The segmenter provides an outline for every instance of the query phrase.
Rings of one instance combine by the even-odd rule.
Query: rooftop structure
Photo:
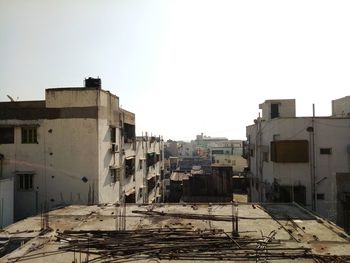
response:
[[[46,262],[121,262],[131,261],[148,262],[153,260],[165,262],[172,261],[192,262],[196,260],[224,261],[284,261],[297,260],[297,262],[344,262],[350,260],[350,238],[342,229],[295,204],[223,204],[159,204],[145,205],[127,204],[121,207],[113,205],[97,206],[70,206],[53,211],[46,215],[28,218],[7,227],[0,235],[1,240],[9,240],[3,251],[6,255],[0,259],[1,262],[20,262],[33,263],[42,260]],[[10,253],[9,248],[14,248],[21,242],[27,242]]]

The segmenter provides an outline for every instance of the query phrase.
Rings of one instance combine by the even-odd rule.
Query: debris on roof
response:
[[[28,218],[11,225],[0,232],[0,252],[3,256],[0,262],[36,262],[40,259],[49,262],[105,262],[145,261],[153,260],[160,261],[183,261],[187,262],[200,261],[255,261],[296,260],[300,262],[328,262],[332,261],[343,262],[350,261],[350,238],[343,230],[332,223],[315,215],[296,204],[247,204],[235,203],[193,204],[134,204],[94,206],[70,206],[52,211],[46,214]]]

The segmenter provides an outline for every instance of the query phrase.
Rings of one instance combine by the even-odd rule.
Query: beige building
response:
[[[88,78],[85,87],[47,89],[43,101],[0,102],[0,153],[4,156],[2,162],[2,175],[6,177],[12,177],[15,183],[14,214],[15,220],[38,213],[43,210],[69,204],[91,204],[123,202],[132,192],[130,181],[136,182],[135,159],[137,142],[135,132],[135,115],[119,107],[119,97],[101,88],[100,80]],[[159,139],[157,153],[162,152],[162,140]],[[160,174],[161,165],[155,165],[156,173]],[[147,158],[146,153],[136,153],[143,158]]]

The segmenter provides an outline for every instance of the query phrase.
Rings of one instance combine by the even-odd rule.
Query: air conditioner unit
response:
[[[114,152],[118,152],[118,145],[114,143],[112,143],[111,147],[111,151]]]

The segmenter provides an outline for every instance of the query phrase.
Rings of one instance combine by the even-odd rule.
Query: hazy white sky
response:
[[[52,1],[0,0],[0,101],[8,101],[7,94],[20,100],[33,100],[44,99],[44,88],[82,86],[84,77],[102,77],[103,88],[119,96],[122,107],[136,113],[137,132],[148,131],[166,138],[191,140],[201,132],[213,136],[225,136],[232,139],[245,139],[245,126],[251,124],[258,114],[258,104],[267,99],[292,98],[297,99],[297,116],[312,115],[312,103],[316,104],[316,115],[329,115],[331,111],[331,100],[349,95],[350,77],[350,1],[234,1],[206,0],[112,1]]]

